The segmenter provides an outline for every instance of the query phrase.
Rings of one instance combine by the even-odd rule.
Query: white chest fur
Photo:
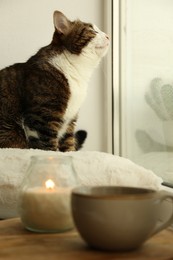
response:
[[[64,120],[65,120],[64,124],[60,130],[58,134],[60,138],[65,132],[67,128],[69,122],[77,115],[82,104],[86,96],[87,90],[87,85],[90,73],[88,73],[88,71],[83,68],[82,64],[80,64],[79,60],[75,62],[70,62],[67,55],[62,54],[50,60],[50,63],[63,73],[67,79],[69,85],[70,91],[70,96],[64,116]]]
[[[61,129],[59,130],[58,137],[61,137],[65,133],[67,128],[70,121],[75,118],[76,114],[77,115],[82,103],[83,103],[84,99],[85,99],[87,86],[86,84],[81,84],[81,81],[77,82],[70,77],[69,78],[66,76],[68,80],[70,88],[70,92],[71,92],[67,107],[64,115],[64,119],[65,121]]]
[[[79,59],[75,61],[71,59],[73,59],[73,57],[63,53],[63,54],[57,56],[50,60],[50,63],[53,65],[62,72],[65,76],[67,78],[70,89],[70,98],[68,102],[64,117],[65,120],[70,120],[75,117],[78,113],[81,106],[86,96],[88,79],[91,73],[89,69],[89,72],[84,65],[84,64],[80,63]]]
[[[80,108],[86,96],[87,84],[83,82],[79,81],[76,81],[66,75],[67,78],[69,83],[70,89],[70,98],[68,102],[68,103],[64,117],[65,120],[69,120],[73,118],[77,115]]]

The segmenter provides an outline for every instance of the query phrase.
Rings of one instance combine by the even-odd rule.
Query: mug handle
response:
[[[153,232],[150,235],[150,237],[154,235],[167,227],[172,223],[173,223],[173,210],[172,208],[172,213],[170,217],[167,221],[155,228]],[[166,191],[162,191],[159,193],[160,201],[161,203],[167,199],[171,199],[172,201],[173,202],[173,195]],[[172,206],[173,204],[172,202]]]

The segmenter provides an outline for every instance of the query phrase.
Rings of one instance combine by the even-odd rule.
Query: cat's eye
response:
[[[95,32],[93,33],[98,34],[98,30],[97,32],[94,28],[92,28],[92,32]]]
[[[88,24],[90,29],[96,34],[99,33],[94,29],[92,24]]]

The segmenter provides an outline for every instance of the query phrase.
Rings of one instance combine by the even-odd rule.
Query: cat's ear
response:
[[[59,11],[55,11],[53,17],[54,25],[56,29],[59,34],[63,34],[64,35],[68,33],[70,26],[70,22],[66,17],[64,14]]]

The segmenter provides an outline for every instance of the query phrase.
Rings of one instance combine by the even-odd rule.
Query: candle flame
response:
[[[51,190],[55,187],[55,183],[50,179],[49,179],[45,182],[46,188]]]

